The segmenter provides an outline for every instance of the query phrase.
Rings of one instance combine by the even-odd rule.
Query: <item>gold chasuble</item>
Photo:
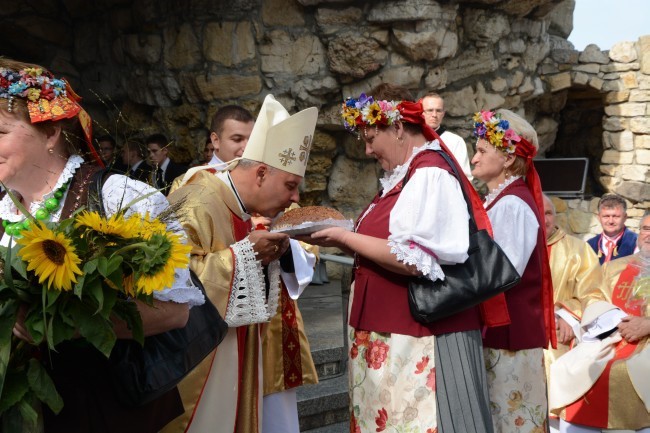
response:
[[[591,303],[603,299],[603,294],[599,291],[602,277],[602,273],[598,258],[589,244],[573,236],[567,235],[561,228],[557,229],[546,242],[549,253],[549,259],[554,291],[554,301],[556,308],[565,308],[577,321],[581,320],[583,309]],[[569,345],[561,344],[558,340],[557,349],[544,350],[546,371],[548,376],[550,364],[570,349]]]
[[[295,301],[290,298],[280,278],[272,278],[269,265],[270,281],[278,286],[277,308],[268,323],[231,326],[224,340],[215,351],[211,354],[178,385],[186,412],[163,429],[162,433],[260,433],[262,424],[262,395],[289,389],[304,384],[317,383],[317,376],[305,334],[303,322]],[[179,189],[172,192],[168,198],[187,234],[189,243],[193,246],[190,265],[204,285],[208,297],[227,321],[233,310],[246,308],[247,304],[238,300],[234,290],[241,292],[247,280],[237,273],[237,253],[232,246],[246,237],[251,229],[249,216],[245,214],[231,188],[210,169],[197,171]],[[270,289],[269,304],[273,295]],[[262,280],[261,291],[265,291]]]
[[[599,369],[595,362],[589,369],[589,378],[581,377],[586,383],[571,383],[577,377],[564,374],[552,377],[552,380],[569,381],[570,388],[589,389],[586,393],[572,403],[562,408],[560,416],[568,422],[596,428],[624,430],[637,430],[650,426],[650,341],[648,337],[634,343],[629,343],[615,334],[603,340],[603,344],[609,340],[613,343],[600,349],[597,359],[604,359]],[[603,265],[605,300],[629,314],[648,317],[648,306],[642,311],[637,308],[631,308],[628,302],[635,277],[639,269],[637,254],[608,262]],[[599,343],[580,343],[582,345]]]

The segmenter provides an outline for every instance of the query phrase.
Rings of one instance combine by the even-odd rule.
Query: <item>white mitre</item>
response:
[[[306,169],[312,144],[318,113],[317,107],[311,107],[290,116],[286,109],[271,95],[267,95],[264,101],[243,154],[241,158],[264,163],[278,169],[303,177]]]

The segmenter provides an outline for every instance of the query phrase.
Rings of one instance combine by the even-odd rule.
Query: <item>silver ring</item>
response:
[[[274,246],[274,251],[276,254],[279,250],[279,247],[276,243]]]

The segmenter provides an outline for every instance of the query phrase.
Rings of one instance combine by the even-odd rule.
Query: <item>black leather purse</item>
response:
[[[418,322],[429,323],[452,315],[474,306],[516,285],[520,280],[518,273],[505,254],[486,230],[478,230],[473,214],[470,200],[462,184],[459,180],[470,216],[469,225],[469,241],[468,258],[463,264],[441,265],[446,279],[433,281],[423,277],[414,277],[409,280],[408,289],[408,301],[411,314]],[[457,168],[445,152],[436,150],[452,168],[456,177],[460,179]]]
[[[206,295],[204,287],[194,272],[190,270],[190,274],[193,284],[201,290],[205,297],[205,303],[190,309],[188,322],[185,327],[146,337],[143,346],[136,341],[123,339],[117,340],[108,361],[108,374],[118,401],[127,406],[137,407],[157,399],[174,388],[184,377],[216,348],[227,334],[228,326]],[[104,213],[103,199],[101,193],[104,180],[108,173],[102,170],[95,174],[89,186],[88,195],[88,209]]]

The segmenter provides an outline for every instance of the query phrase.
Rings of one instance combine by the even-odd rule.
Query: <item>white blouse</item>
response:
[[[126,217],[136,212],[144,215],[147,211],[152,217],[156,217],[169,206],[165,196],[150,186],[146,184],[122,175],[114,174],[107,178],[102,187],[102,194],[106,215],[111,216],[123,207],[130,204],[130,208],[125,213]],[[204,297],[200,290],[191,283],[189,268],[176,268],[175,273],[175,280],[172,286],[159,291],[154,291],[154,298],[163,301],[171,301],[179,303],[187,303],[191,306],[204,304]],[[55,186],[51,192],[43,196],[43,200],[31,203],[29,211],[33,214],[40,208],[43,202],[54,195],[54,191],[73,177],[75,172],[84,161],[79,155],[73,155],[68,160]],[[18,211],[8,194],[0,202],[0,218],[13,222],[24,220],[24,216]],[[174,219],[167,223],[168,230],[180,235],[185,241],[185,233],[178,221]],[[1,245],[8,246],[11,238],[5,233],[0,241]],[[51,217],[52,222],[60,219],[63,205]],[[69,189],[60,200],[65,202]],[[139,197],[147,196],[147,197],[136,201]]]
[[[533,210],[519,197],[512,195],[506,195],[494,204],[492,208],[487,211],[493,230],[495,242],[499,245],[516,269],[520,276],[523,274],[529,259],[537,243],[537,236],[539,224]],[[505,188],[520,177],[515,176],[510,178],[489,194],[485,203],[485,208],[500,195]]]
[[[399,261],[416,267],[424,275],[431,280],[444,279],[444,274],[439,264],[463,263],[468,257],[467,252],[469,245],[469,215],[459,182],[445,170],[435,167],[424,167],[416,170],[405,186],[391,211],[389,223],[389,245]],[[413,155],[401,166],[386,174],[381,181],[384,188],[384,194],[402,181],[414,156],[426,149],[440,149],[437,139],[413,150]]]

